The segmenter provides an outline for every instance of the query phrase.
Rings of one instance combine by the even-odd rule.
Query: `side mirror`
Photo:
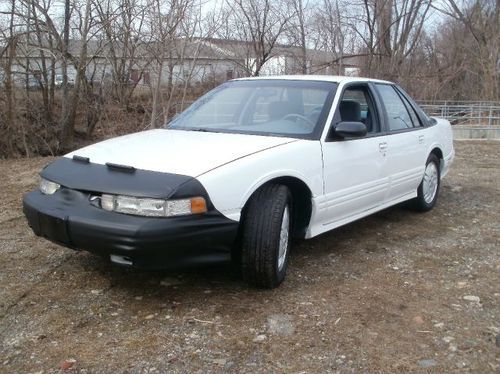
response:
[[[367,130],[366,125],[361,122],[343,121],[336,124],[332,125],[331,129],[331,133],[334,137],[339,138],[354,138],[363,137],[367,134]]]

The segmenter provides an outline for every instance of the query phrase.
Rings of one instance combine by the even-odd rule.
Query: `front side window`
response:
[[[319,138],[338,84],[330,82],[281,80],[244,80],[229,82],[220,86],[206,94],[196,101],[185,111],[166,126],[171,129],[194,131],[237,133],[276,136],[285,136],[309,139]]]
[[[367,134],[373,134],[380,131],[380,126],[374,103],[370,94],[368,86],[364,85],[359,86],[352,86],[345,89],[339,104],[339,113],[341,121],[351,121],[364,123],[367,129]]]
[[[386,109],[388,117],[389,130],[394,131],[412,128],[419,125],[418,123],[415,124],[406,106],[397,92],[391,85],[385,84],[376,84],[379,93]]]

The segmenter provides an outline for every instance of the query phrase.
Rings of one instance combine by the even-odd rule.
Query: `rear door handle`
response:
[[[386,150],[388,146],[386,142],[382,142],[384,143],[379,143],[379,147],[380,151],[384,151]]]
[[[420,144],[424,143],[425,138],[424,135],[419,135],[418,139],[419,143]]]

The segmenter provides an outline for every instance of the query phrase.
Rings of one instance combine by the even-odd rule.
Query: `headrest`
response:
[[[340,112],[342,122],[343,121],[349,121],[360,122],[361,120],[361,108],[359,103],[355,101],[350,101],[346,100],[340,102],[339,110]]]

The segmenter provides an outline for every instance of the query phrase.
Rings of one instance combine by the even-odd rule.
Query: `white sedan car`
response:
[[[278,286],[284,279],[289,258],[291,237],[310,238],[404,201],[419,211],[428,211],[436,204],[441,179],[448,171],[454,156],[451,127],[448,121],[428,117],[402,89],[391,82],[360,78],[317,76],[289,76],[231,80],[207,93],[165,127],[108,140],[78,150],[56,160],[42,170],[40,187],[24,197],[24,211],[34,232],[53,241],[75,249],[83,249],[106,257],[116,263],[129,266],[159,268],[233,259],[240,266],[243,277],[252,285],[269,288]]]

